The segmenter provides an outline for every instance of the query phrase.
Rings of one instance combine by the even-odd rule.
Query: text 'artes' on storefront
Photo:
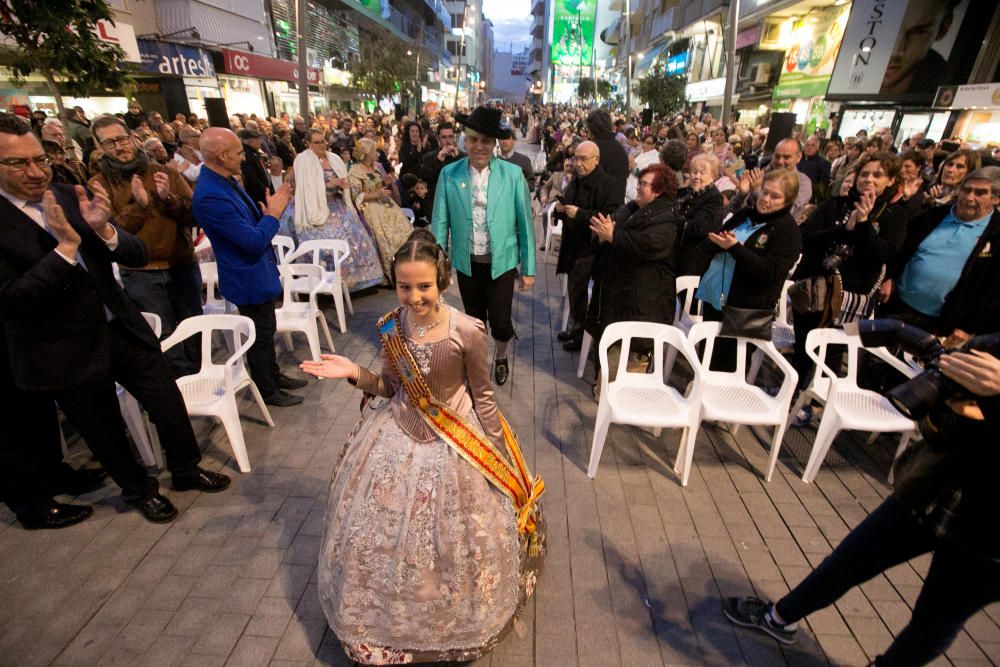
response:
[[[187,45],[139,38],[138,45],[141,56],[140,70],[136,75],[137,87],[135,97],[146,111],[159,111],[168,119],[178,113],[195,114],[203,118],[207,116],[205,99],[217,99],[221,96],[211,55],[203,49]]]
[[[238,113],[254,114],[265,116],[287,111],[294,114],[299,111],[298,94],[290,84],[297,85],[299,75],[297,63],[258,55],[251,53],[222,48],[221,53],[221,68],[226,76],[219,76],[219,81],[229,114]],[[327,104],[324,97],[311,88],[320,86],[322,77],[319,69],[308,67],[307,77],[310,88],[310,107],[313,111],[324,109]]]

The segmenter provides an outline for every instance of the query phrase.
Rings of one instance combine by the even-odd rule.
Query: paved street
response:
[[[520,437],[528,461],[546,483],[544,502],[549,548],[544,574],[516,632],[479,665],[866,665],[906,622],[929,558],[896,567],[809,619],[796,647],[780,647],[774,640],[730,627],[720,613],[721,598],[731,595],[779,596],[798,581],[889,492],[885,477],[897,439],[886,435],[867,447],[863,433],[840,437],[813,485],[800,480],[814,430],[790,430],[772,482],[762,481],[768,442],[744,427],[735,438],[726,428],[708,425],[699,433],[690,485],[682,489],[671,468],[679,440],[675,430],[656,438],[647,430],[613,425],[596,481],[585,476],[596,408],[586,381],[575,378],[577,356],[564,352],[552,336],[560,305],[553,261],[540,272],[534,293],[516,295],[517,343],[510,382],[498,392],[500,404]],[[299,408],[271,408],[277,427],[267,428],[250,402],[240,404],[253,473],[238,474],[223,429],[205,420],[195,420],[208,467],[234,476],[232,488],[221,494],[164,491],[181,510],[180,518],[165,527],[147,523],[134,511],[125,512],[113,485],[78,500],[95,505],[95,517],[65,531],[23,531],[8,511],[0,514],[0,659],[3,665],[348,665],[321,612],[316,593],[316,563],[328,483],[344,442],[358,416],[359,395],[346,382],[312,381]],[[395,304],[394,293],[385,289],[356,298],[348,334],[334,334],[337,350],[364,365],[378,368],[375,319]],[[1000,606],[974,616],[940,665],[1000,663]],[[89,455],[77,442],[71,447],[75,465],[87,463]]]

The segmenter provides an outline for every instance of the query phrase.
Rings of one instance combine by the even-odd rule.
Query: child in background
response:
[[[414,224],[415,227],[428,227],[430,223],[429,214],[429,206],[427,201],[428,187],[425,181],[417,179],[412,187],[408,188],[410,199],[411,208],[414,212],[415,217]]]

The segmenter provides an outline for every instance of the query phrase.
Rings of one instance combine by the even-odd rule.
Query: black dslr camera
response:
[[[864,347],[897,347],[914,356],[925,368],[924,372],[888,391],[885,396],[903,415],[915,421],[921,421],[939,402],[958,396],[966,395],[965,390],[944,375],[938,367],[938,362],[941,357],[956,351],[967,352],[973,349],[1000,356],[1000,333],[993,333],[974,337],[961,347],[954,350],[945,349],[934,335],[895,319],[865,320],[857,323],[858,333]]]

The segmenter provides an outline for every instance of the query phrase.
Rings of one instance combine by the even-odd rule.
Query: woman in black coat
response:
[[[681,192],[677,204],[679,217],[684,230],[679,257],[679,275],[702,275],[718,247],[706,243],[709,233],[720,231],[725,213],[725,205],[722,195],[713,182],[718,178],[720,164],[717,157],[710,153],[700,153],[690,159],[690,171],[688,187]]]
[[[884,267],[889,264],[902,245],[906,235],[907,212],[904,206],[891,202],[897,195],[897,182],[900,171],[900,160],[892,154],[882,152],[864,155],[857,164],[855,184],[846,196],[833,197],[822,204],[802,226],[803,256],[795,275],[795,281],[830,275],[836,265],[845,291],[863,294],[872,293],[884,276]],[[806,387],[812,376],[813,364],[805,352],[805,341],[809,332],[823,324],[824,312],[796,312],[794,316],[795,346],[792,362],[799,374],[799,387]],[[802,414],[796,421],[805,422],[810,415]]]
[[[400,178],[406,174],[419,175],[420,167],[423,156],[428,152],[428,141],[424,138],[419,123],[411,121],[407,123],[404,129],[398,154],[401,166],[400,171]]]
[[[591,219],[591,229],[599,244],[593,267],[594,284],[589,306],[586,328],[596,342],[600,340],[604,330],[610,324],[621,321],[640,321],[672,324],[674,315],[676,295],[675,285],[677,245],[681,234],[673,200],[676,193],[677,179],[674,171],[662,164],[654,164],[640,172],[636,199],[622,207],[611,217],[600,214]],[[633,345],[632,352],[640,351]]]

